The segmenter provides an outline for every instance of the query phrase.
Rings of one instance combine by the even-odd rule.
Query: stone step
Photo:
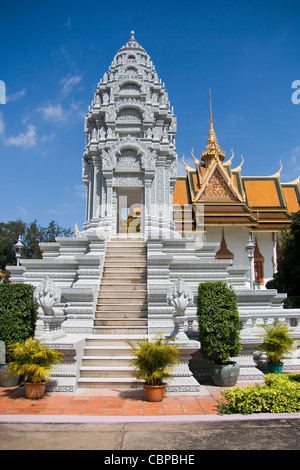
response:
[[[94,356],[103,358],[107,356],[111,358],[115,356],[120,357],[130,357],[132,349],[131,348],[128,344],[124,343],[123,345],[105,345],[99,346],[97,345],[85,346],[84,351],[84,357],[90,356]]]
[[[93,366],[82,366],[80,370],[80,374],[82,378],[86,377],[87,378],[102,378],[100,377],[107,378],[122,378],[126,377],[128,378],[132,378],[132,374],[133,368],[129,366]]]
[[[119,251],[119,249],[114,250],[116,249],[110,250],[112,249],[107,249],[105,260],[115,259],[118,258],[118,259],[123,260],[129,259],[144,260],[147,258],[146,253],[146,251],[132,251],[128,252],[127,250],[123,251]]]
[[[103,290],[103,293],[98,297],[97,304],[104,304],[109,302],[107,302],[109,299],[111,304],[112,300],[115,304],[118,299],[118,301],[122,299],[127,303],[132,303],[145,302],[145,294],[140,293],[137,291],[132,292],[128,291],[112,291],[107,292],[106,290]]]
[[[120,348],[127,347],[125,348],[131,347],[128,345],[128,341],[134,343],[138,341],[143,340],[149,336],[146,334],[137,334],[136,332],[133,334],[113,334],[109,336],[104,334],[104,335],[98,334],[100,335],[88,335],[86,338],[86,347],[95,347]]]
[[[104,285],[121,285],[127,288],[127,286],[131,286],[135,285],[140,286],[147,286],[147,279],[145,275],[141,275],[123,276],[121,281],[116,275],[111,275],[105,274],[102,279],[101,286]]]
[[[145,297],[138,296],[136,297],[135,295],[129,296],[120,296],[117,291],[114,294],[110,295],[102,296],[99,300],[97,304],[97,306],[109,305],[113,304],[114,305],[147,305],[147,301],[146,301]]]
[[[98,318],[94,320],[94,325],[97,326],[147,326],[148,322],[148,319],[144,317],[138,318],[113,318],[101,317],[103,318]]]
[[[148,330],[147,326],[93,326],[92,332],[96,335],[110,335],[119,334],[123,335],[138,334],[147,334]]]
[[[136,388],[140,388],[143,386],[144,382],[134,378],[135,377],[111,378],[103,378],[96,377],[98,378],[92,377],[88,378],[84,377],[78,379],[78,388],[95,388],[100,389],[104,388],[127,389],[131,388],[135,389]]]
[[[134,311],[147,311],[147,304],[146,302],[142,304],[129,304],[122,302],[124,303],[116,304],[112,303],[108,304],[97,304],[96,311],[98,312],[109,311],[113,312],[114,311],[123,311],[127,312]]]
[[[107,366],[116,367],[125,367],[123,366],[129,367],[131,363],[132,359],[132,356],[105,355],[107,356],[84,356],[82,359],[82,366],[85,367],[91,367],[89,366],[98,367],[109,367]]]
[[[121,310],[119,311],[102,311],[100,312],[96,311],[95,314],[95,319],[107,318],[118,319],[123,320],[121,319],[147,318],[146,314],[146,310],[136,311],[125,311]]]
[[[147,337],[148,331],[147,304],[147,250],[144,240],[130,239],[119,239],[108,242],[101,285],[97,301],[94,323],[92,334],[87,336],[78,384],[78,388],[122,388],[141,387],[142,383],[133,377],[131,364],[132,356],[132,350],[127,341],[134,342]]]
[[[147,255],[147,248],[143,246],[125,246],[120,245],[118,246],[108,246],[106,250],[106,255],[111,254],[118,253],[122,255],[127,256],[132,254],[134,255],[135,254],[139,255],[141,254],[145,256]]]
[[[118,284],[108,284],[102,285],[101,283],[101,286],[98,299],[102,298],[102,296],[107,296],[117,292],[121,295],[119,296],[125,295],[123,296],[130,295],[137,295],[146,297],[147,293],[147,287],[146,285],[136,284],[138,285],[131,284],[127,284],[125,285],[122,283]],[[118,287],[115,286],[120,286]]]
[[[104,265],[104,271],[103,269],[104,275],[109,274],[114,275],[118,277],[126,277],[135,274],[146,274],[146,266],[118,266],[108,266]]]
[[[129,258],[128,259],[120,260],[117,259],[113,260],[105,260],[104,269],[111,268],[113,268],[117,270],[117,272],[120,268],[122,271],[133,268],[144,268],[144,270],[147,266],[147,262],[144,260],[133,260]]]
[[[115,238],[109,241],[109,247],[118,246],[122,246],[126,248],[126,249],[131,246],[141,246],[146,247],[147,245],[145,241],[146,240],[136,238],[128,239],[130,238],[124,239],[119,238]]]

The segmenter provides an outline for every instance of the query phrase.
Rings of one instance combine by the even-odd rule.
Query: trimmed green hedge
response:
[[[12,283],[2,283],[0,286],[0,340],[4,341],[6,347],[10,344],[17,342],[22,342],[34,335],[35,324],[37,317],[37,307],[33,299],[34,286],[33,285]]]
[[[201,344],[201,352],[203,356],[213,364],[225,364],[233,357],[238,356],[241,348],[240,341],[240,322],[237,305],[236,295],[232,288],[227,286],[226,282],[218,281],[213,282],[208,282],[200,283],[198,288],[197,311],[199,327],[199,340]]]
[[[221,414],[242,414],[263,413],[267,412],[274,413],[283,413],[300,412],[300,374],[265,374],[265,383],[261,385],[249,386],[244,389],[238,386],[221,392],[223,398],[219,403],[219,410]]]

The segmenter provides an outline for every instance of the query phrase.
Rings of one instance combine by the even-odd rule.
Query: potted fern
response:
[[[238,363],[231,359],[239,355],[241,347],[239,334],[240,332],[240,323],[236,299],[236,295],[231,287],[228,287],[226,283],[221,281],[209,282],[201,283],[198,288],[197,311],[199,326],[199,340],[201,344],[201,350],[202,356],[210,362],[210,376],[216,386],[233,386],[237,381],[239,375],[240,367]]]
[[[263,341],[257,348],[258,351],[263,352],[267,355],[267,365],[269,373],[281,373],[283,368],[283,356],[288,353],[292,351],[293,347],[294,340],[290,336],[290,330],[287,326],[282,324],[277,320],[273,324],[269,325],[261,325],[265,332],[262,336],[263,337]]]
[[[136,378],[145,381],[144,388],[147,401],[161,401],[164,395],[166,386],[164,381],[168,378],[172,377],[171,373],[175,364],[179,362],[177,358],[179,356],[180,352],[177,346],[171,343],[172,339],[163,339],[162,335],[157,335],[150,341],[146,339],[135,342],[137,343],[128,342],[132,349],[132,353],[134,357],[131,364],[135,367],[133,373]]]
[[[24,343],[18,342],[10,345],[9,348],[11,361],[9,363],[5,375],[13,375],[22,376],[24,381],[25,394],[27,398],[36,399],[42,398],[45,392],[46,383],[49,379],[53,366],[61,361],[62,353],[56,350],[47,348],[40,341],[29,338]]]

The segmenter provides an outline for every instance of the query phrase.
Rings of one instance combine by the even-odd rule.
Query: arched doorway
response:
[[[129,188],[117,188],[117,233],[124,236],[125,234],[129,235],[138,236],[143,234],[143,221],[142,198],[142,188]]]

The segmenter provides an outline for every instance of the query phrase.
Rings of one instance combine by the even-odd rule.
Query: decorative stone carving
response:
[[[174,369],[172,379],[168,383],[167,391],[172,392],[185,390],[187,392],[198,393],[201,387],[194,377],[189,367],[189,362],[196,351],[200,349],[200,343],[189,339],[184,331],[185,313],[187,307],[193,305],[193,300],[194,298],[192,290],[181,278],[178,278],[169,289],[167,293],[167,301],[169,305],[175,308],[175,315],[173,315],[175,327],[169,338],[174,338],[174,342],[180,349],[179,364]]]
[[[34,293],[34,299],[37,304],[41,307],[45,315],[54,315],[54,311],[53,308],[55,304],[60,302],[61,295],[61,291],[51,279],[47,276],[41,283],[36,286]]]
[[[169,291],[167,296],[168,300],[168,303],[174,307],[177,315],[179,316],[183,316],[188,305],[191,305],[193,302],[193,294],[191,288],[180,278],[175,281]]]
[[[175,312],[174,319],[175,327],[174,331],[171,336],[173,336],[177,339],[178,338],[188,339],[184,331],[184,325],[185,317],[184,319],[185,312],[187,307],[193,304],[193,294],[191,288],[180,278],[175,281],[170,289],[167,294],[167,298],[168,304],[175,308]]]
[[[34,300],[41,308],[44,314],[45,315],[39,315],[39,319],[43,321],[43,331],[40,337],[43,339],[53,340],[64,336],[65,332],[60,328],[65,318],[61,309],[53,307],[61,301],[61,291],[48,275],[36,287],[34,293]]]

